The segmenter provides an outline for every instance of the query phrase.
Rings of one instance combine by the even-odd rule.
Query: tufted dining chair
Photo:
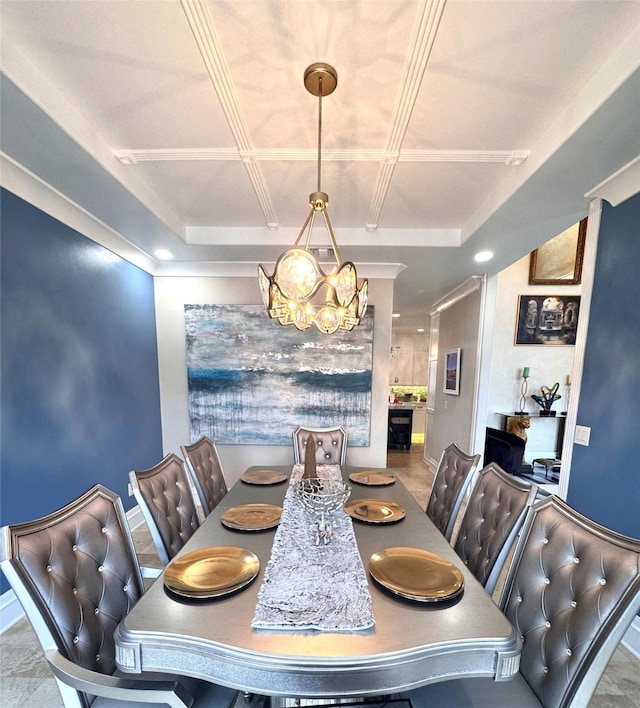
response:
[[[495,463],[490,463],[479,472],[478,478],[468,498],[456,539],[454,548],[458,555],[490,594],[494,591],[498,579],[524,520],[527,509],[533,504],[538,490],[537,486],[508,474]]]
[[[327,428],[310,428],[299,426],[293,433],[294,463],[304,463],[305,457],[305,449],[308,437],[311,433],[316,446],[316,464],[335,464],[344,465],[346,460],[347,444],[347,432],[343,427]]]
[[[415,708],[466,706],[481,708],[543,707],[548,708],[585,708],[618,643],[640,609],[640,540],[623,536],[601,526],[581,515],[554,495],[535,503],[527,515],[502,592],[500,606],[521,637],[523,644],[519,672],[513,680],[501,682],[485,678],[452,680],[426,686],[405,694]]]
[[[184,545],[199,526],[199,520],[185,463],[174,453],[170,453],[159,463],[149,469],[129,472],[130,488],[142,512],[148,526],[162,564],[166,565]]]
[[[119,496],[101,485],[97,485],[61,509],[34,521],[3,527],[0,531],[0,567],[10,583],[35,631],[57,683],[65,708],[130,708],[137,705],[182,707],[187,706],[230,706],[237,695],[235,691],[210,683],[161,674],[123,675],[116,671],[114,630],[143,593],[142,579],[124,510]]]
[[[215,444],[208,436],[202,436],[199,440],[190,445],[182,445],[181,450],[197,493],[205,516],[209,514],[226,494],[228,490],[222,467]]]
[[[453,442],[443,451],[435,474],[426,509],[427,514],[447,540],[451,539],[456,519],[462,503],[464,495],[471,481],[480,458],[479,455],[467,455]]]

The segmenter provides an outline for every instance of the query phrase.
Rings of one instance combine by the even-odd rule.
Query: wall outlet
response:
[[[575,431],[574,442],[581,445],[589,446],[591,428],[589,427],[577,425]]]

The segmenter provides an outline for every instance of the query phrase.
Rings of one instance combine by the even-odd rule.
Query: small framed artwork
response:
[[[529,285],[572,285],[581,283],[582,268],[587,227],[587,217],[552,239],[531,253],[530,262]]]
[[[515,341],[515,345],[575,345],[577,328],[581,299],[579,295],[519,295]]]
[[[458,348],[445,351],[445,367],[444,388],[444,392],[450,394],[459,395],[460,375],[461,353],[461,349]]]

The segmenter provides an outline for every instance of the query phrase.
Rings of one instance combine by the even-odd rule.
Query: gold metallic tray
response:
[[[393,501],[374,499],[355,499],[345,504],[344,508],[347,513],[353,518],[360,521],[377,524],[388,523],[398,521],[405,517],[405,509]]]
[[[265,470],[257,470],[246,472],[240,477],[241,481],[249,484],[262,485],[269,485],[281,483],[288,479],[288,475],[283,472],[275,470],[263,469]]]
[[[252,503],[233,507],[225,511],[221,517],[221,523],[225,526],[232,529],[246,531],[259,531],[274,528],[279,524],[282,512],[282,507],[263,503]]]
[[[350,480],[356,483],[369,486],[387,486],[395,483],[395,476],[387,472],[383,472],[379,470],[368,470],[364,471],[354,472],[349,475]]]
[[[463,592],[464,579],[460,570],[446,559],[423,549],[408,547],[391,547],[374,553],[369,560],[369,572],[376,581],[395,594],[417,601],[429,603],[450,600],[459,596]]]
[[[250,583],[259,572],[259,558],[246,549],[228,546],[217,546],[200,549],[187,554],[171,562],[167,567],[163,577],[164,585],[171,591],[181,596],[193,598],[213,598],[232,593]]]

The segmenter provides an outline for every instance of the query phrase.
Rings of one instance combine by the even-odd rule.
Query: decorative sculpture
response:
[[[562,397],[557,392],[559,388],[559,384],[557,381],[551,388],[546,386],[541,386],[541,395],[532,394],[531,397],[542,409],[540,413],[541,416],[555,416],[556,412],[551,410],[551,407],[555,401],[560,399]]]
[[[305,454],[303,479],[317,478],[316,465],[316,455],[315,442],[312,434],[309,434],[305,446]]]

